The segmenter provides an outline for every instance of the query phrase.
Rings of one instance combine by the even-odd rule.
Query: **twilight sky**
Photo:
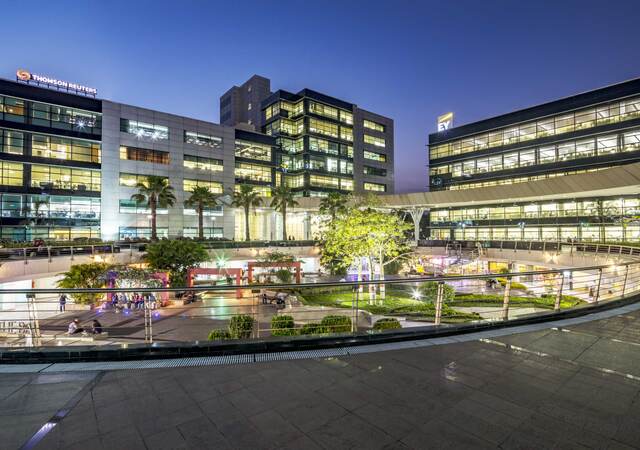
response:
[[[14,79],[17,67],[98,88],[100,98],[218,122],[218,97],[234,84],[239,84],[255,73],[271,78],[272,88],[296,91],[306,87],[346,100],[395,119],[396,192],[426,190],[426,136],[435,129],[436,115],[454,110],[458,125],[640,76],[640,1],[487,0],[483,1],[325,0],[312,2],[283,0],[273,1],[119,1],[29,1],[2,4],[0,77]]]

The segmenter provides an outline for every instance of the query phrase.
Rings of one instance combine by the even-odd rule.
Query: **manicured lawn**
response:
[[[359,295],[358,308],[379,315],[393,315],[409,317],[415,320],[433,320],[436,311],[433,303],[420,301],[413,299],[408,292],[400,289],[387,289],[385,300],[380,299],[379,295],[372,301],[368,292],[364,292]],[[301,302],[306,305],[346,308],[352,308],[355,294],[350,290],[331,291],[307,290],[296,294]],[[442,313],[442,322],[447,323],[457,323],[480,319],[479,314],[461,312],[444,305]]]
[[[455,298],[454,302],[449,303],[449,306],[467,307],[486,306],[502,306],[503,302],[503,295],[475,294],[457,294]],[[525,297],[511,296],[509,302],[511,307],[531,307],[549,309],[553,309],[555,304],[555,295],[538,297]],[[576,297],[563,295],[560,305],[561,309],[571,308],[581,304],[586,304],[586,302]]]

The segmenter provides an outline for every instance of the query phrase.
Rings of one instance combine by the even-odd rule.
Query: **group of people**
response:
[[[146,294],[132,293],[134,294],[120,293],[113,293],[111,299],[111,304],[116,312],[119,312],[126,308],[126,309],[143,310],[146,303],[150,309],[157,309],[157,300],[153,293]]]
[[[78,318],[74,318],[72,322],[69,324],[67,335],[84,334],[88,334],[97,335],[102,333],[103,329],[102,325],[97,319],[93,319],[91,325],[86,327],[82,327]]]

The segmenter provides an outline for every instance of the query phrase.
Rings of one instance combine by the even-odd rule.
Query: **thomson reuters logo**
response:
[[[32,78],[30,72],[26,70],[17,70],[16,75],[19,80],[27,81],[31,79]]]

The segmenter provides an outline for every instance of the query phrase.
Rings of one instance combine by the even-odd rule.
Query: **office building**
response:
[[[166,177],[174,190],[176,200],[173,206],[157,210],[157,227],[159,237],[197,237],[197,218],[195,210],[184,207],[184,201],[195,186],[206,186],[214,193],[227,194],[227,201],[236,187],[236,181],[256,185],[267,196],[274,178],[275,138],[222,125],[86,96],[86,91],[60,87],[74,84],[52,79],[35,84],[27,71],[19,71],[18,81],[0,80],[0,218],[0,239],[30,241],[37,239],[58,240],[89,238],[112,240],[132,239],[150,236],[150,210],[130,199],[137,190],[136,184],[150,175]],[[232,239],[243,232],[243,220],[236,221],[237,212],[227,204],[214,207],[205,212],[204,233],[206,237]],[[272,211],[269,219],[275,223],[276,216]],[[271,239],[270,235],[256,238]],[[262,175],[263,168],[270,176]]]
[[[296,93],[279,90],[262,98],[260,119],[251,119],[264,134],[275,137],[278,145],[274,162],[277,168],[275,184],[283,182],[294,190],[296,195],[308,197],[323,196],[332,191],[347,193],[394,193],[394,125],[392,119],[367,111],[354,104],[308,89],[304,89]],[[221,121],[228,120],[228,125],[236,125],[247,117],[248,111],[255,111],[255,100],[265,93],[264,87],[271,85],[268,79],[255,75],[240,87],[234,87],[221,98]]]
[[[431,190],[445,190],[466,189],[504,184],[511,184],[589,171],[595,171],[640,160],[640,78],[602,88],[462,126],[452,128],[429,135],[429,177]]]
[[[632,177],[628,186],[618,186],[618,182],[636,171],[640,157],[640,78],[628,81],[481,121],[440,131],[429,136],[429,175],[432,201],[428,217],[429,229],[426,234],[436,239],[494,240],[531,240],[638,241],[640,237],[640,196]],[[447,193],[437,191],[461,191]]]
[[[240,86],[234,86],[220,97],[220,124],[230,126],[236,126],[240,125],[255,131],[260,131],[262,126],[262,119],[261,102],[271,94],[270,80],[259,75],[255,75]]]

